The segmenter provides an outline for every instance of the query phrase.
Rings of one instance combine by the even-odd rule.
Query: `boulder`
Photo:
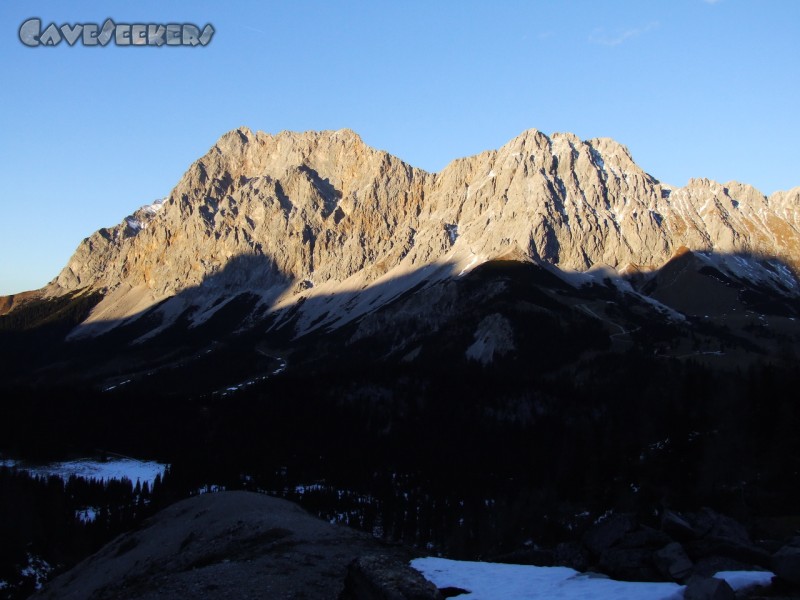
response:
[[[721,557],[731,559],[747,566],[756,566],[770,569],[771,559],[770,553],[750,543],[746,544],[730,539],[710,537],[685,543],[684,547],[688,555],[695,561],[710,557]]]
[[[523,548],[500,555],[492,556],[487,560],[491,562],[548,567],[554,565],[554,558],[553,551],[541,548]]]
[[[722,571],[749,571],[757,569],[754,565],[735,560],[729,557],[712,555],[698,558],[694,563],[693,574],[705,577],[711,577],[715,574]]]
[[[606,550],[622,540],[625,535],[637,528],[636,518],[633,515],[625,513],[612,515],[591,528],[586,533],[583,540],[584,544],[594,556],[599,556]]]
[[[716,512],[708,508],[704,508],[693,517],[692,524],[693,528],[698,537],[709,537],[734,541],[744,545],[749,545],[752,543],[746,528],[740,523],[734,519]]]
[[[746,528],[736,520],[716,512],[705,507],[698,513],[690,517],[691,524],[697,538],[684,542],[684,548],[689,556],[696,561],[713,557],[730,559],[748,567],[752,565],[769,569],[771,557],[770,553],[754,544],[751,540]]]
[[[657,530],[646,526],[640,526],[639,528],[626,534],[616,545],[625,548],[647,548],[654,550],[661,548],[673,541],[668,535],[663,532]]]
[[[338,600],[440,600],[444,597],[433,583],[426,580],[419,572],[395,558],[379,555],[359,557],[350,563],[345,580],[345,587]]]
[[[583,572],[588,569],[590,564],[587,552],[582,544],[578,542],[564,542],[558,544],[553,551],[553,559],[554,565],[568,567]]]
[[[665,577],[679,582],[683,582],[691,576],[693,569],[693,564],[681,545],[676,542],[672,542],[653,554],[653,560],[660,573]]]
[[[601,554],[598,567],[601,571],[615,579],[631,581],[659,581],[661,577],[653,561],[652,551],[644,548],[628,548],[614,547],[606,550]]]
[[[796,585],[800,585],[800,537],[796,541],[786,545],[773,555],[771,562],[772,571],[779,577],[784,580]]]
[[[689,582],[684,592],[684,600],[736,600],[735,592],[727,582],[721,579],[700,577],[693,577]]]
[[[679,514],[671,510],[667,510],[662,514],[661,525],[662,531],[674,539],[680,541],[684,541],[696,538],[696,533],[689,521]]]

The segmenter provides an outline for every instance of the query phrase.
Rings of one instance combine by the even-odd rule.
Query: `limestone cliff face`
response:
[[[635,164],[626,148],[609,139],[596,139],[583,142],[570,134],[555,134],[550,138],[532,130],[519,136],[498,150],[455,162],[436,177],[429,205],[432,215],[455,222],[472,252],[491,257],[509,245],[523,250],[531,257],[562,268],[583,271],[600,264],[622,270],[629,266],[648,269],[660,267],[682,246],[695,250],[753,253],[779,257],[797,267],[800,256],[797,209],[799,190],[777,194],[768,200],[752,187],[733,182],[724,186],[704,179],[692,179],[685,188],[674,189],[655,180]]]
[[[580,140],[572,134],[545,135],[535,130],[526,131],[499,149],[454,161],[438,174],[426,173],[366,144],[350,130],[269,135],[243,128],[225,134],[206,155],[193,164],[164,202],[145,207],[114,228],[101,230],[84,240],[59,276],[47,287],[48,295],[88,287],[116,293],[116,316],[125,316],[133,304],[120,301],[126,290],[140,290],[148,304],[202,284],[210,275],[221,272],[235,256],[264,256],[263,270],[225,270],[225,277],[212,279],[218,285],[257,290],[288,289],[299,297],[308,290],[349,280],[362,288],[377,279],[435,263],[452,263],[459,270],[510,252],[564,269],[584,271],[600,264],[621,271],[657,269],[682,248],[757,254],[781,259],[796,271],[800,266],[800,188],[766,197],[750,186],[734,182],[723,184],[697,178],[681,189],[662,184],[637,166],[625,147],[609,139]]]
[[[381,258],[394,265],[409,246],[414,224],[429,176],[384,153],[368,147],[351,131],[298,134],[285,133],[273,136],[241,129],[225,134],[205,156],[192,165],[156,214],[136,215],[143,227],[132,230],[128,222],[109,230],[101,230],[84,241],[54,283],[67,290],[85,286],[113,288],[122,283],[147,286],[158,297],[165,297],[200,283],[208,276],[222,269],[232,257],[245,254],[265,255],[275,267],[270,272],[241,274],[241,279],[262,287],[279,280],[318,281],[343,278],[359,270],[379,271]]]

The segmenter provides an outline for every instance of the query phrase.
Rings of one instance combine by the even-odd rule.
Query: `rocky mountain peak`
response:
[[[268,134],[241,127],[223,135],[214,146],[190,167],[159,209],[136,213],[114,228],[100,230],[85,240],[47,291],[51,296],[86,287],[105,290],[107,298],[95,312],[107,319],[126,316],[189,288],[201,288],[205,280],[240,256],[264,257],[258,273],[241,273],[235,283],[263,296],[266,306],[335,291],[341,287],[357,289],[428,266],[449,266],[446,272],[461,273],[487,260],[512,253],[565,270],[585,271],[601,264],[617,271],[648,270],[660,267],[681,248],[750,253],[777,258],[796,269],[800,263],[799,188],[767,199],[752,187],[734,182],[723,185],[706,179],[693,179],[683,189],[664,185],[637,166],[626,147],[606,137],[583,141],[571,133],[544,134],[531,128],[498,149],[454,161],[438,174],[430,174],[367,145],[351,130]]]

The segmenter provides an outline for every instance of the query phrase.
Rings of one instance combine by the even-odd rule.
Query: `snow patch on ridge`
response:
[[[444,226],[449,238],[451,245],[454,245],[459,235],[459,229],[457,224],[445,224]]]
[[[711,252],[696,252],[697,256],[712,267],[735,277],[761,285],[765,285],[781,293],[800,293],[800,285],[789,267],[777,259],[759,259],[747,256],[737,255],[724,255]]]
[[[141,230],[146,228],[146,224],[141,221],[133,216],[128,216],[125,220],[126,225],[135,233],[137,233]]]
[[[42,465],[29,465],[17,464],[16,468],[27,472],[34,476],[47,477],[54,475],[59,477],[65,481],[73,476],[88,480],[94,479],[106,482],[110,480],[121,480],[126,478],[133,482],[147,483],[152,486],[157,476],[163,476],[167,465],[151,461],[144,461],[122,457],[103,461],[85,459],[50,463]]]
[[[597,166],[601,171],[605,172],[605,162],[600,153],[594,148],[590,146],[590,153],[593,160]]]
[[[150,204],[144,205],[132,215],[128,216],[124,220],[125,225],[129,228],[133,235],[137,234],[141,231],[146,229],[150,220],[163,208],[164,199],[159,199]]]
[[[163,207],[165,199],[158,199],[151,204],[143,206],[142,210],[149,214],[153,215],[160,211]]]

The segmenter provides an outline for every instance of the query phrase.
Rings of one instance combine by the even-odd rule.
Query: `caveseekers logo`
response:
[[[205,46],[210,42],[215,31],[212,25],[208,24],[202,29],[192,24],[118,24],[109,18],[101,25],[94,23],[56,25],[52,23],[42,30],[42,21],[38,18],[31,18],[22,23],[19,29],[19,40],[28,47],[57,46],[64,41],[71,47],[78,43],[85,46],[106,46],[113,40],[116,46]]]

